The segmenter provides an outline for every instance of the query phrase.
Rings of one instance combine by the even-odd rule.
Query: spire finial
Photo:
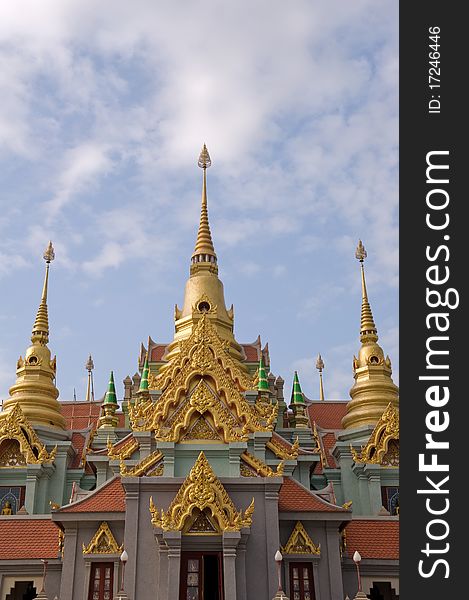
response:
[[[51,240],[44,252],[43,257],[46,262],[46,268],[42,293],[41,300],[33,327],[32,331],[31,342],[46,345],[49,340],[49,328],[48,317],[47,298],[48,286],[49,266],[56,256],[54,250]]]
[[[91,354],[90,354],[88,359],[85,365],[85,367],[88,372],[88,377],[86,394],[85,401],[90,402],[94,401],[94,389],[93,374],[92,372],[94,368],[94,363]]]
[[[192,264],[203,263],[216,263],[216,256],[211,235],[209,223],[207,197],[206,171],[211,165],[211,159],[209,153],[205,144],[204,144],[198,159],[198,166],[203,169],[203,183],[202,190],[201,213],[199,227],[194,252],[192,256]]]
[[[147,351],[146,355],[142,372],[142,376],[140,382],[139,388],[139,392],[148,392],[149,388],[149,383],[148,379],[149,375],[149,370],[148,351]]]
[[[320,354],[319,353],[316,362],[316,367],[319,372],[320,382],[320,400],[323,401],[325,400],[322,372],[324,368],[324,362]]]
[[[361,240],[360,239],[354,256],[359,260],[361,267],[362,295],[361,321],[360,334],[360,338],[362,342],[369,341],[377,341],[378,337],[377,332],[368,298],[366,284],[364,268],[364,261],[367,256],[367,253]]]

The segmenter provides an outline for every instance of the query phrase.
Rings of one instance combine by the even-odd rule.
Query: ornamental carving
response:
[[[286,554],[309,554],[320,555],[320,544],[316,545],[311,539],[301,522],[298,520],[292,532],[286,545],[281,550]]]
[[[226,342],[221,339],[205,313],[204,313],[189,338],[179,342],[180,350],[173,360],[158,376],[149,378],[149,384],[152,389],[162,390],[161,396],[154,402],[137,403],[128,410],[133,430],[153,430],[157,439],[163,441],[179,442],[184,439],[202,414],[209,425],[210,440],[213,436],[212,429],[224,442],[248,440],[248,433],[259,431],[272,431],[277,415],[278,406],[268,403],[262,415],[246,401],[243,392],[254,387],[251,378],[229,354]]]
[[[364,463],[379,464],[383,466],[395,467],[399,465],[399,414],[397,409],[390,402],[376,425],[371,435],[367,444],[361,448],[360,454],[351,446],[351,451],[353,459],[356,463]]]
[[[297,435],[294,442],[291,446],[289,450],[280,442],[274,437],[273,437],[266,443],[266,447],[270,449],[278,458],[285,460],[296,460],[298,456],[299,452],[299,440]]]
[[[0,447],[0,468],[8,468],[25,467],[27,463],[23,454],[20,449],[19,444],[17,440],[5,440]]]
[[[284,471],[284,461],[281,461],[278,465],[276,471],[275,471],[261,460],[256,457],[248,452],[246,451],[241,454],[241,459],[258,475],[262,477],[275,477],[282,476]]]
[[[124,444],[117,448],[113,445],[108,437],[107,443],[108,457],[112,460],[124,460],[130,457],[139,447],[139,442],[133,437],[128,441]]]
[[[168,531],[183,531],[187,521],[193,517],[194,513],[203,512],[208,510],[207,515],[210,521],[215,524],[219,532],[228,531],[238,531],[243,527],[250,527],[252,523],[252,517],[254,510],[254,499],[245,511],[238,511],[220,481],[216,476],[203,452],[201,452],[190,472],[166,512],[155,507],[152,496],[150,500],[151,523],[156,527]]]
[[[8,458],[3,458],[7,463],[12,460],[17,462],[14,466],[19,467],[28,464],[46,464],[54,462],[57,450],[57,446],[49,453],[46,448],[42,443],[22,411],[18,402],[10,411],[0,415],[0,448],[5,440],[15,440],[18,442],[19,450],[10,449],[10,452],[16,452],[16,458],[12,455]],[[0,464],[0,467],[8,468],[12,466],[8,464]],[[23,457],[24,463],[18,455],[18,450]]]
[[[120,472],[121,476],[130,477],[140,477],[147,474],[151,470],[157,465],[157,463],[163,459],[163,455],[160,450],[157,450],[152,453],[143,459],[133,467],[127,467],[121,458],[120,465]]]
[[[204,417],[201,416],[195,423],[182,439],[182,441],[199,440],[211,440],[221,442],[222,440],[215,430],[209,424]]]
[[[320,454],[321,462],[323,468],[328,468],[328,463],[325,451],[322,442],[321,438],[317,430],[316,422],[313,422],[313,436],[316,442],[316,447],[313,452]]]
[[[107,523],[108,522],[102,522],[88,545],[83,544],[83,554],[116,554],[122,552],[123,548],[123,544],[119,546]]]

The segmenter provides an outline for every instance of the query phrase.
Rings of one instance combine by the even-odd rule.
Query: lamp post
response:
[[[355,600],[362,600],[367,599],[367,598],[366,594],[362,591],[361,578],[359,564],[361,560],[361,556],[359,552],[355,551],[353,555],[353,560],[355,564],[357,569],[358,589],[357,593],[354,599]]]
[[[281,573],[281,565],[283,557],[280,551],[278,550],[275,555],[275,560],[277,565],[278,581],[278,589],[273,599],[274,600],[289,600],[282,588]]]
[[[120,560],[122,564],[121,570],[121,574],[120,589],[118,595],[118,600],[126,600],[127,596],[124,590],[125,567],[126,563],[128,559],[128,555],[125,549],[124,549],[120,557]]]
[[[42,564],[43,562],[43,571],[42,588],[39,593],[40,594],[37,594],[36,598],[42,600],[48,600],[47,596],[45,592],[45,582],[47,571],[48,560],[42,559],[41,560]]]

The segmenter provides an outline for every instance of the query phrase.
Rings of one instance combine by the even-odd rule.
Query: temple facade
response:
[[[348,401],[327,401],[321,381],[319,399],[308,399],[302,391],[298,373],[292,374],[291,394],[286,397],[284,378],[270,371],[269,347],[260,342],[239,343],[234,336],[234,309],[226,304],[208,217],[207,180],[210,156],[204,145],[198,162],[203,174],[200,222],[181,309],[176,305],[174,338],[168,344],[151,340],[141,346],[138,358],[139,372],[125,378],[120,402],[112,372],[104,399],[95,400],[89,383],[85,402],[60,401],[55,379],[57,366],[49,348],[48,279],[54,251],[51,243],[44,254],[47,270],[30,346],[17,362],[16,379],[0,413],[0,600],[29,600],[36,597],[54,600],[269,600],[277,597],[293,600],[398,599],[399,442],[398,389],[392,381],[391,361],[381,348],[368,297],[364,266],[366,252],[361,241],[357,249],[362,287],[359,351],[353,359],[353,383]],[[323,360],[318,356],[318,368],[322,377]]]

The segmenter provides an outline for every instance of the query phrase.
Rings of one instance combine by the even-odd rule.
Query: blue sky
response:
[[[209,213],[227,304],[235,304],[235,334],[239,342],[252,342],[259,333],[270,349],[272,371],[284,377],[289,395],[294,368],[298,370],[303,389],[310,398],[319,395],[315,357],[320,351],[325,361],[325,389],[327,398],[347,398],[352,382],[352,357],[359,349],[360,275],[354,252],[359,237],[369,252],[366,265],[369,296],[383,347],[393,360],[394,380],[398,381],[398,4],[390,0],[330,0],[326,2],[188,2],[57,0],[17,1],[0,5],[0,329],[0,397],[5,398],[15,379],[16,360],[26,349],[39,300],[43,276],[42,252],[51,238],[57,254],[51,269],[49,307],[52,351],[58,355],[57,384],[63,400],[84,397],[86,382],[84,365],[90,351],[94,357],[96,396],[104,393],[111,368],[118,382],[135,372],[140,343],[149,337],[166,343],[172,339],[174,303],[181,305],[196,233],[200,203],[201,173],[196,160],[205,141],[213,160],[208,175]]]

